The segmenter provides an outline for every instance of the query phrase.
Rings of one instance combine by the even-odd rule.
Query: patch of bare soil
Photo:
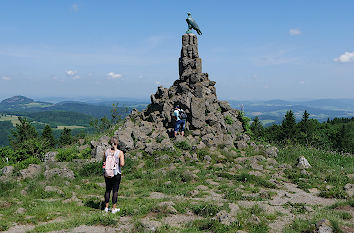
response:
[[[181,214],[171,215],[167,217],[165,217],[162,221],[163,223],[168,225],[171,226],[175,227],[179,227],[189,222],[199,219],[203,218],[202,217],[195,215],[191,212],[187,212],[186,214]]]
[[[33,225],[16,225],[11,227],[6,231],[4,232],[7,233],[21,233],[29,231],[33,229],[34,229],[35,226]]]

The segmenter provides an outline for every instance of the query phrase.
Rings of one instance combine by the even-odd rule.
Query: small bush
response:
[[[214,204],[208,203],[205,203],[197,205],[191,207],[192,211],[196,214],[203,217],[212,217],[216,215],[220,210],[220,207]]]
[[[87,148],[83,150],[79,153],[78,158],[81,159],[90,159],[91,157],[91,148]]]
[[[56,157],[59,162],[69,162],[73,160],[73,159],[77,159],[79,158],[79,154],[77,150],[74,148],[64,148],[59,150],[57,155]]]
[[[224,119],[226,124],[232,125],[233,124],[233,120],[228,114],[227,117],[226,115]]]
[[[81,169],[79,171],[79,176],[87,177],[90,176],[94,176],[101,175],[103,174],[102,163],[103,162],[91,162],[93,163],[88,163],[83,165]]]
[[[182,142],[176,142],[175,145],[177,148],[184,150],[191,150],[192,148],[192,147],[189,143],[185,141],[180,141]]]
[[[40,164],[41,161],[38,158],[34,157],[30,157],[26,159],[15,164],[14,168],[16,168],[14,169],[18,171],[24,169],[25,169],[31,164]]]

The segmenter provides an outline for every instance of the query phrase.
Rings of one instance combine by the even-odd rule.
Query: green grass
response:
[[[10,122],[14,125],[12,126],[16,126],[16,124],[20,124],[20,121],[18,120],[18,116],[14,115],[4,115],[0,116],[0,121],[12,121]]]
[[[241,201],[251,201],[256,202],[270,200],[275,194],[273,189],[277,188],[273,183],[269,182],[270,176],[266,174],[262,177],[249,174],[250,169],[244,164],[244,168],[229,172],[234,165],[235,159],[241,156],[241,152],[237,150],[228,150],[221,147],[214,151],[206,149],[192,151],[192,146],[187,142],[176,143],[176,151],[155,151],[152,157],[144,153],[141,160],[134,159],[132,154],[126,157],[126,166],[122,169],[123,175],[118,197],[118,204],[121,210],[117,215],[106,215],[102,213],[104,188],[104,181],[101,162],[86,163],[81,166],[76,166],[73,162],[69,162],[67,166],[73,169],[75,176],[74,180],[58,177],[47,178],[41,175],[32,179],[18,180],[9,180],[0,183],[0,230],[6,230],[14,224],[31,224],[36,226],[32,232],[46,232],[73,228],[83,224],[87,225],[118,226],[121,217],[125,216],[131,218],[136,230],[142,230],[141,219],[149,216],[159,221],[172,214],[164,206],[160,207],[159,203],[166,201],[172,201],[178,214],[186,214],[191,213],[200,218],[180,227],[174,227],[163,225],[157,232],[235,232],[240,229],[249,232],[270,232],[269,224],[279,217],[280,213],[270,213],[257,205],[247,208],[241,208],[235,217],[235,221],[229,226],[223,224],[213,219],[220,210],[230,211],[229,204]],[[339,157],[335,154],[328,155],[324,152],[300,147],[293,150],[289,148],[281,149],[277,160],[281,163],[287,163],[294,165],[299,154],[306,156],[313,167],[309,171],[312,175],[303,175],[297,168],[292,168],[285,171],[286,179],[290,179],[304,189],[315,187],[324,191],[323,183],[330,184],[333,188],[340,187],[351,180],[345,175],[352,173],[353,169],[349,164],[353,161],[344,156]],[[315,211],[311,213],[306,211],[304,204],[297,204],[289,203],[284,206],[296,215],[306,214],[310,216],[308,220],[296,219],[291,225],[286,228],[285,232],[298,232],[310,230],[314,223],[321,218],[328,218],[338,230],[342,225],[350,225],[351,215],[337,207],[349,205],[353,207],[353,199],[348,199],[326,208],[314,207]],[[180,157],[186,151],[196,153],[200,161],[189,161],[181,162]],[[69,148],[62,151],[63,162],[72,160],[71,155],[77,156],[80,152]],[[215,192],[225,199],[221,203],[210,199],[211,191]],[[152,192],[158,192],[164,195],[161,199],[155,199],[149,198]],[[57,187],[62,192],[45,192],[47,186]],[[199,190],[196,196],[191,194],[200,185],[207,186],[206,190]],[[76,196],[83,204],[75,202],[63,202]],[[27,209],[24,214],[13,214],[21,207]],[[202,160],[208,154],[212,160],[207,164]],[[247,156],[257,155],[254,151],[246,150]],[[213,166],[217,163],[222,163],[225,168],[217,168]],[[163,160],[155,159],[165,155],[169,158]],[[63,220],[59,222],[49,222],[58,218]],[[323,166],[328,170],[315,171]],[[217,182],[217,186],[210,184],[210,180]],[[335,190],[335,196],[342,192]],[[334,174],[339,171],[339,175]],[[25,191],[26,195],[21,194]]]
[[[320,196],[328,198],[347,198],[347,195],[344,191],[345,184],[354,182],[354,179],[350,180],[347,175],[354,173],[354,158],[349,156],[344,156],[340,153],[324,151],[319,149],[307,148],[303,146],[295,146],[281,149],[277,158],[278,162],[291,164],[292,168],[285,170],[286,177],[306,191],[312,188],[316,188],[320,190]],[[308,169],[309,175],[302,174],[300,170],[295,166],[298,157],[302,156],[303,154],[312,166],[312,168]]]

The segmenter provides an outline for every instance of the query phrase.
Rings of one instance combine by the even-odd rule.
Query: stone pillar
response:
[[[182,44],[181,55],[179,59],[179,70],[180,80],[185,81],[192,77],[193,76],[197,76],[202,73],[202,62],[200,57],[199,59],[198,48],[198,39],[196,35],[192,34],[184,34],[182,37]]]

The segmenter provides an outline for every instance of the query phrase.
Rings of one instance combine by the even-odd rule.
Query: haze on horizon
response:
[[[209,73],[210,79],[216,81],[218,97],[222,99],[298,99],[321,98],[354,98],[354,34],[353,1],[279,1],[256,1],[248,2],[226,1],[219,2],[211,1],[122,1],[10,1],[0,1],[0,99],[16,95],[24,95],[32,98],[50,96],[70,97],[87,96],[146,98],[156,91],[158,85],[169,87],[178,77],[178,59],[181,47],[181,36],[187,29],[186,12],[190,11],[204,34],[199,37],[199,53],[203,62],[203,72]]]

